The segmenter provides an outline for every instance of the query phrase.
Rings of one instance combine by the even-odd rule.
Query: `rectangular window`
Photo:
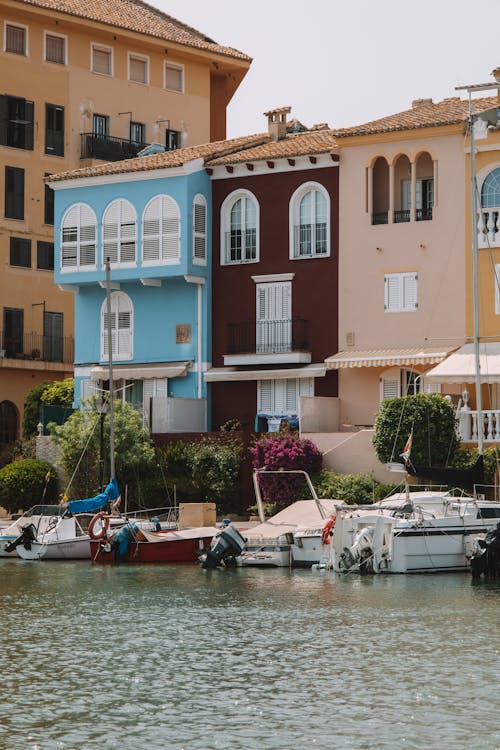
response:
[[[149,69],[148,71],[149,62],[148,58],[141,56],[129,53],[129,80],[135,82],[146,84],[148,83],[149,75]]]
[[[257,381],[257,413],[264,414],[282,416],[288,416],[297,415],[299,411],[299,396],[312,396],[314,393],[314,380],[311,378],[291,378],[289,379],[265,380]]]
[[[145,142],[145,125],[142,123],[130,121],[130,139],[131,143],[142,146]]]
[[[6,166],[5,171],[5,217],[15,219],[24,219],[24,188],[25,176],[24,169]]]
[[[31,268],[31,240],[23,238],[11,237],[10,240],[10,265],[18,267]]]
[[[45,153],[60,156],[64,156],[64,107],[50,104],[46,104],[45,139]]]
[[[108,135],[109,119],[107,116],[102,115],[98,114],[93,114],[93,134],[104,137]]]
[[[384,308],[385,312],[401,312],[416,311],[418,308],[418,274],[413,272],[409,273],[405,273],[387,274],[384,278]]]
[[[92,44],[91,51],[92,57],[91,68],[93,72],[105,75],[112,75],[113,71],[113,65],[112,48],[104,47],[98,45]]]
[[[24,309],[4,308],[3,313],[3,348],[7,357],[14,357],[23,353],[24,325]]]
[[[166,142],[165,146],[167,151],[177,150],[180,146],[180,132],[168,129],[166,131]]]
[[[44,223],[50,225],[54,225],[54,190],[45,183],[44,190]],[[51,176],[46,173],[45,177]]]
[[[49,242],[41,241],[37,241],[37,268],[41,270],[54,270],[54,244]]]
[[[51,312],[45,311],[43,318],[43,359],[46,361],[59,362],[63,362],[63,313]]]
[[[66,38],[62,36],[46,33],[45,36],[45,60],[59,64],[64,65],[66,64]]]
[[[26,56],[27,54],[27,27],[7,23],[5,26],[5,51]]]
[[[165,63],[165,89],[176,92],[183,93],[184,87],[184,70],[183,66],[170,63]]]
[[[0,145],[29,150],[33,150],[34,118],[34,102],[23,98],[5,95],[0,95]]]

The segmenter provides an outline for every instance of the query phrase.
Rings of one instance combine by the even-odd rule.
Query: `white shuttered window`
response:
[[[290,379],[270,380],[262,380],[257,382],[257,409],[258,413],[280,416],[289,416],[298,414],[299,408],[299,396],[312,396],[314,393],[314,380],[311,378],[288,378]]]
[[[142,232],[142,246],[143,264],[149,265],[160,264],[172,264],[180,262],[180,213],[178,205],[174,199],[166,195],[158,195],[150,201],[144,210]]]
[[[283,282],[256,284],[256,351],[262,353],[273,353],[290,351],[291,347],[291,282]]]
[[[206,201],[203,195],[199,194],[195,196],[193,203],[193,260],[194,264],[206,264],[207,224],[207,206]]]
[[[136,262],[136,244],[137,222],[135,209],[129,201],[122,199],[114,200],[107,208],[103,218],[103,266],[108,258],[111,264],[118,265],[129,265]]]
[[[133,358],[133,306],[130,298],[124,292],[113,292],[111,295],[111,303],[112,353],[113,360],[128,360]],[[108,361],[109,356],[108,339],[108,322],[107,303],[105,299],[101,309],[101,361]]]
[[[418,308],[418,274],[412,272],[406,273],[387,274],[384,278],[384,308],[385,312],[403,312],[416,311]]]
[[[96,246],[97,220],[94,212],[87,204],[76,204],[68,209],[63,218],[61,225],[61,270],[70,269],[93,270],[96,266]]]

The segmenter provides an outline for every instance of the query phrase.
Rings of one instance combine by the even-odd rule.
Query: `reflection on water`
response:
[[[89,748],[131,750],[285,750],[355,748],[500,748],[500,728],[497,716],[500,581],[473,583],[467,575],[339,577],[330,572],[244,569],[205,572],[195,566],[95,566],[85,563],[29,563],[7,559],[0,562],[0,627],[2,647],[0,741],[1,750],[77,750]]]

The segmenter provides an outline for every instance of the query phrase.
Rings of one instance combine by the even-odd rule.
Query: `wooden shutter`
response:
[[[402,274],[401,283],[402,281],[402,309],[406,311],[416,310],[418,307],[418,275],[412,273],[410,274]]]
[[[202,261],[206,261],[206,218],[207,214],[206,203],[204,197],[200,195],[195,197],[193,207],[193,254],[194,260]]]
[[[117,263],[119,258],[118,253],[119,233],[120,211],[120,205],[119,201],[114,201],[106,210],[103,221],[103,263],[109,258],[110,263]]]
[[[119,200],[120,218],[120,263],[131,263],[135,262],[136,256],[136,213],[132,204],[128,201],[124,200]]]
[[[299,396],[314,396],[314,378],[298,378],[299,386]]]
[[[259,413],[270,414],[274,413],[273,404],[273,381],[270,380],[257,381],[257,410]]]
[[[160,251],[161,215],[162,211],[162,199],[159,195],[151,201],[146,208],[143,218],[142,237],[143,244],[142,251],[144,262],[159,261]]]
[[[401,376],[400,372],[397,368],[393,368],[385,373],[380,379],[380,383],[381,387],[380,396],[381,401],[387,399],[399,397],[401,394]]]
[[[74,267],[77,265],[78,237],[78,232],[80,220],[80,216],[79,205],[75,205],[67,211],[63,219],[61,231],[61,268]]]
[[[178,261],[180,258],[180,229],[179,210],[176,202],[168,196],[163,196],[162,205],[162,250],[161,259],[167,261]]]
[[[385,301],[384,308],[386,311],[393,312],[401,310],[400,291],[400,285],[398,275],[394,274],[385,276]]]
[[[95,266],[96,262],[96,239],[97,223],[95,215],[92,209],[84,204],[80,204],[79,229],[79,264],[82,266]]]
[[[298,413],[298,379],[286,379],[285,382],[286,397],[285,408],[285,413],[289,415]]]
[[[257,352],[274,352],[289,351],[291,346],[291,282],[278,282],[274,284],[257,284],[256,293],[256,312],[257,326],[256,330]]]

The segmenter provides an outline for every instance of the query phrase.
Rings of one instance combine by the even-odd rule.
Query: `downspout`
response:
[[[198,305],[197,326],[197,341],[198,379],[198,399],[202,399],[202,328],[203,324],[202,301],[202,284],[197,284],[197,301]]]

